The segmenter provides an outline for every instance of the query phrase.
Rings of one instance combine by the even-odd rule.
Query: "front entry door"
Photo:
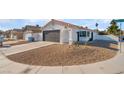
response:
[[[93,41],[93,31],[91,34],[91,41]]]
[[[77,41],[79,41],[79,32],[77,32]]]
[[[91,32],[91,39],[90,37],[89,41],[93,41],[93,32]]]

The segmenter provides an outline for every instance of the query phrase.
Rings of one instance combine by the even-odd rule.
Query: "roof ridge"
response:
[[[85,28],[83,26],[79,26],[74,24],[63,21],[58,20],[54,19],[50,20],[52,21],[59,22],[66,24],[73,26],[80,28]]]
[[[87,27],[80,26],[66,22],[54,19],[51,19],[47,24],[42,27],[42,29],[48,25],[49,23],[54,22],[52,23],[56,22],[58,24],[67,26],[74,29],[78,29],[83,30],[81,29],[85,30],[94,31],[92,30]]]

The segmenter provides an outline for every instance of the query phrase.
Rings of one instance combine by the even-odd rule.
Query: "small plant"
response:
[[[98,34],[101,35],[107,35],[109,34],[105,31],[101,31],[101,33],[99,30]]]
[[[74,43],[73,41],[73,45],[77,46],[78,48],[80,44],[80,42],[79,41],[75,41]]]

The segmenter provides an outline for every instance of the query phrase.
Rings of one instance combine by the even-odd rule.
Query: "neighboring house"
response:
[[[30,37],[31,39],[31,37],[34,38],[34,41],[38,41],[42,40],[42,38],[41,27],[39,27],[39,25],[34,26],[28,25],[22,28],[24,32],[23,37],[23,39],[28,41]]]
[[[0,30],[0,36],[3,36],[5,38],[7,33],[5,32],[7,31],[4,31]]]
[[[10,30],[6,30],[4,34],[5,38],[10,38]]]
[[[20,39],[23,39],[23,30],[21,29],[13,29],[5,31],[4,35],[6,39],[7,38],[16,40]]]
[[[12,36],[10,37],[16,40],[21,39],[23,39],[23,30],[21,29],[13,29],[11,33]]]
[[[77,42],[77,41],[81,42],[85,42],[94,40],[94,35],[96,34],[95,31],[92,30],[84,27],[75,25],[61,21],[56,20],[52,19],[51,21],[46,24],[46,25],[42,27],[43,39],[43,41],[50,41],[54,42],[67,43],[72,44],[73,42]]]
[[[0,30],[0,46],[4,45],[3,44],[4,38],[3,32],[4,34],[4,32]]]

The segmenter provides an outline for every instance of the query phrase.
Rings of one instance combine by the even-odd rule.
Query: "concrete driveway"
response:
[[[0,48],[0,51],[5,55],[17,54],[16,53],[27,51],[30,50],[37,48],[46,46],[51,45],[56,43],[54,42],[42,42],[44,41],[40,42],[41,41],[37,42],[34,42],[26,44],[18,45],[13,46],[6,48],[8,47],[4,48]]]
[[[0,56],[0,73],[12,74],[16,73],[21,74],[26,74],[24,73],[31,74],[35,74],[33,73],[42,74],[40,73],[49,74],[120,74],[124,73],[124,51],[121,53],[117,52],[119,53],[113,58],[109,60],[101,62],[90,64],[85,65],[69,66],[56,66],[52,67],[48,66],[34,66],[22,64],[14,62],[6,58],[4,55],[5,53],[5,55],[13,54],[14,53],[18,52],[27,51],[27,50],[40,47],[45,46],[52,44],[54,44],[55,43],[41,42],[36,42],[28,45],[24,45],[14,46],[10,48],[13,50],[7,49],[1,49]],[[122,44],[123,49],[124,48],[124,44]],[[3,52],[4,54],[3,55],[2,53]],[[42,43],[42,46],[41,45]],[[17,48],[14,48],[15,47]]]

